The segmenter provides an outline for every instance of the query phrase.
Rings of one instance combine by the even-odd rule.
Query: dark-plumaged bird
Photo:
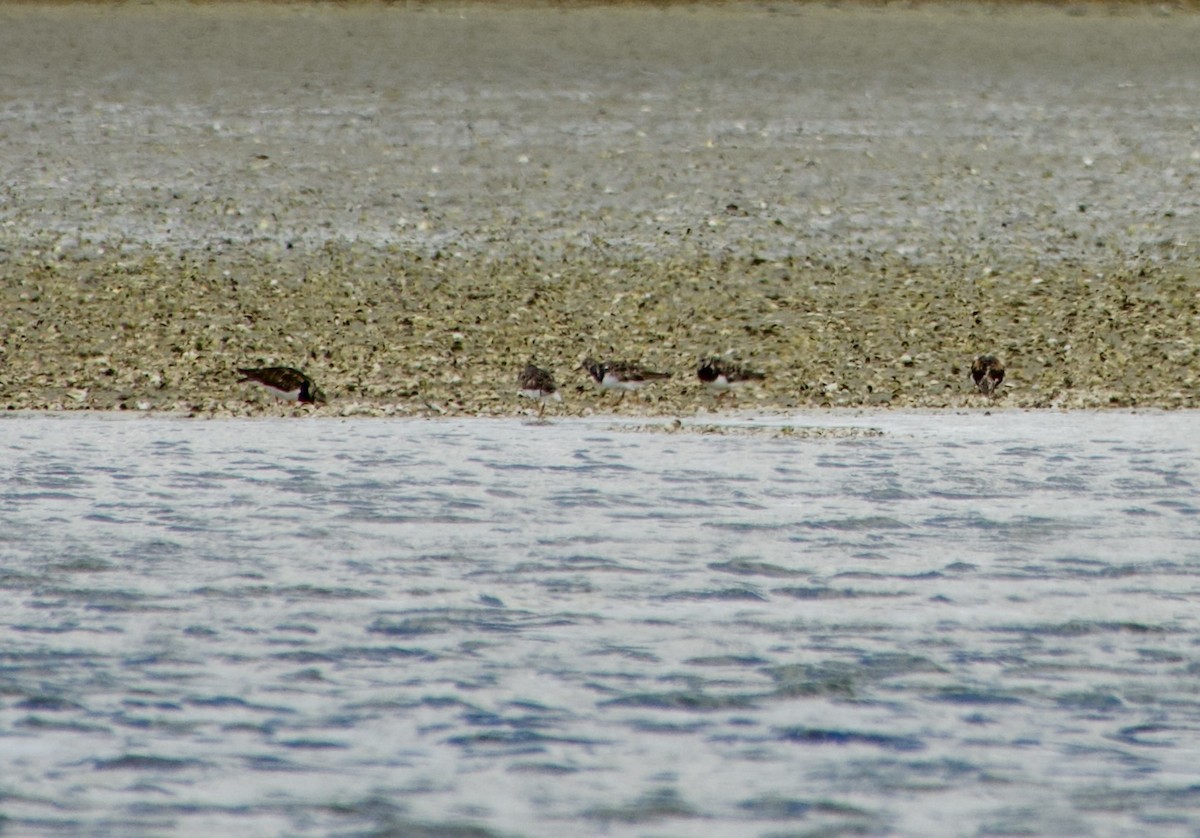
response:
[[[986,353],[975,358],[971,366],[970,374],[978,390],[986,395],[994,395],[997,388],[1003,382],[1005,375],[1005,369],[1003,363],[996,357]]]
[[[238,382],[252,382],[265,388],[275,396],[285,400],[308,404],[318,404],[325,403],[325,397],[306,374],[294,368],[279,366],[255,368],[239,368],[238,372],[243,376]]]
[[[753,371],[723,359],[713,357],[703,360],[697,371],[697,375],[700,381],[705,388],[717,394],[718,399],[723,397],[731,391],[749,382],[765,380],[765,375],[760,372]]]
[[[551,373],[529,362],[518,376],[518,395],[540,401],[539,419],[544,412],[546,400],[561,401],[561,395]]]
[[[631,362],[611,361],[600,363],[588,358],[583,362],[582,366],[602,389],[620,390],[622,399],[626,392],[639,390],[648,384],[670,378],[671,373],[653,372],[638,364]]]

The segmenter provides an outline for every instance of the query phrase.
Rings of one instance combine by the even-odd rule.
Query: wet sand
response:
[[[794,5],[582,8],[92,4],[0,7],[0,49],[6,57],[0,116],[4,176],[0,190],[0,406],[12,409],[106,408],[224,414],[289,411],[236,384],[236,366],[281,363],[305,368],[333,398],[323,412],[335,414],[509,414],[533,409],[516,397],[515,374],[531,359],[557,373],[565,399],[547,412],[685,414],[738,407],[771,410],[814,406],[987,407],[993,402],[971,391],[966,370],[974,353],[996,352],[1009,368],[996,403],[1009,407],[1198,406],[1200,128],[1195,116],[1200,15],[1160,9],[935,6],[900,9]],[[584,356],[631,358],[676,373],[671,381],[622,400],[597,392],[577,366]],[[725,353],[768,374],[763,385],[718,404],[694,379],[698,358]]]

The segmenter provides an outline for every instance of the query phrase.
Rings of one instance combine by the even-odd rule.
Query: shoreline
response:
[[[536,410],[523,413],[483,415],[424,413],[340,412],[326,408],[280,406],[242,414],[154,410],[68,409],[56,410],[24,409],[0,410],[0,422],[30,420],[89,420],[127,422],[164,420],[184,423],[286,421],[308,420],[330,422],[430,422],[451,424],[476,421],[519,424],[526,427],[575,425],[613,432],[804,439],[821,437],[827,431],[831,437],[872,438],[884,435],[872,422],[915,419],[992,419],[1002,423],[1006,416],[1042,415],[1047,417],[1094,416],[1159,418],[1198,412],[1200,408],[1056,408],[972,407],[935,408],[851,407],[804,408],[792,411],[779,410],[735,409],[719,412],[699,412],[688,416],[626,414],[594,412],[538,417]]]
[[[516,395],[516,375],[528,360],[553,370],[565,400],[546,415],[687,416],[720,407],[781,411],[815,408],[1191,408],[1200,406],[1200,384],[1192,363],[1200,305],[1193,280],[1169,266],[1098,277],[1092,271],[1012,273],[966,281],[955,271],[891,264],[852,274],[844,266],[746,260],[608,265],[592,262],[550,275],[519,263],[501,271],[475,262],[394,256],[358,259],[345,268],[296,276],[258,264],[241,280],[221,266],[171,264],[169,281],[160,259],[36,267],[6,286],[2,302],[11,319],[0,341],[0,409],[65,409],[160,410],[215,415],[244,415],[293,409],[236,382],[235,367],[280,364],[304,369],[333,402],[325,409],[354,414],[520,416],[537,408]],[[578,367],[584,356],[633,360],[674,374],[672,379],[621,399],[600,391]],[[766,374],[766,380],[722,404],[701,389],[694,370],[700,358],[724,354]],[[1002,356],[1009,373],[995,400],[974,392],[968,377],[970,360],[987,351]]]
[[[888,0],[805,0],[786,0],[782,3],[769,3],[764,0],[748,4],[739,0],[405,0],[404,8],[431,11],[454,11],[459,9],[532,10],[548,9],[558,11],[601,9],[631,9],[670,10],[696,8],[719,9],[735,9],[749,5],[765,8],[793,7],[800,9],[819,6],[825,9],[856,9],[898,11],[928,9],[1036,9],[1061,10],[1071,14],[1083,14],[1090,10],[1102,10],[1107,12],[1144,11],[1157,15],[1200,12],[1200,0],[1044,0],[907,0],[902,6]],[[368,10],[395,7],[395,0],[189,0],[189,7],[245,7],[260,6],[270,8],[331,7]],[[126,0],[0,0],[0,8],[116,7],[127,5]],[[169,0],[141,0],[140,6],[173,5]]]

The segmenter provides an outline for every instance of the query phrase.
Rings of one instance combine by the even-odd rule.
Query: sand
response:
[[[0,407],[11,409],[129,409],[214,415],[291,412],[327,415],[509,415],[536,409],[516,396],[516,374],[530,359],[556,373],[565,398],[547,414],[674,414],[825,407],[1197,407],[1200,126],[1196,119],[1200,15],[1164,8],[997,6],[838,7],[799,5],[609,7],[173,4],[138,5],[0,5],[2,183],[0,201]],[[266,363],[304,368],[332,398],[322,409],[279,406],[236,381],[235,367]],[[675,377],[623,400],[595,389],[578,364],[586,356],[638,360]],[[764,383],[719,402],[697,385],[698,360],[724,354],[767,374]],[[966,369],[981,351],[1002,356],[1009,375],[994,401],[972,391]]]

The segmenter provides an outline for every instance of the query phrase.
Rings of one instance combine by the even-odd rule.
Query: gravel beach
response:
[[[784,410],[808,407],[1200,407],[1200,118],[1200,14],[1161,8],[1002,6],[839,7],[796,5],[609,7],[173,4],[143,5],[0,5],[0,144],[0,408],[161,410],[213,415],[296,412],[323,415],[508,415],[538,410],[516,394],[516,376],[529,360],[555,373],[564,397],[546,416],[597,413],[684,415],[731,409]],[[275,364],[303,368],[331,398],[319,409],[277,404],[237,380],[236,367]],[[585,356],[638,361],[675,376],[622,399],[598,390],[579,366]],[[765,380],[719,402],[698,385],[699,359],[722,354],[766,374]],[[1002,357],[1008,373],[994,400],[973,391],[967,370],[983,351]]]

